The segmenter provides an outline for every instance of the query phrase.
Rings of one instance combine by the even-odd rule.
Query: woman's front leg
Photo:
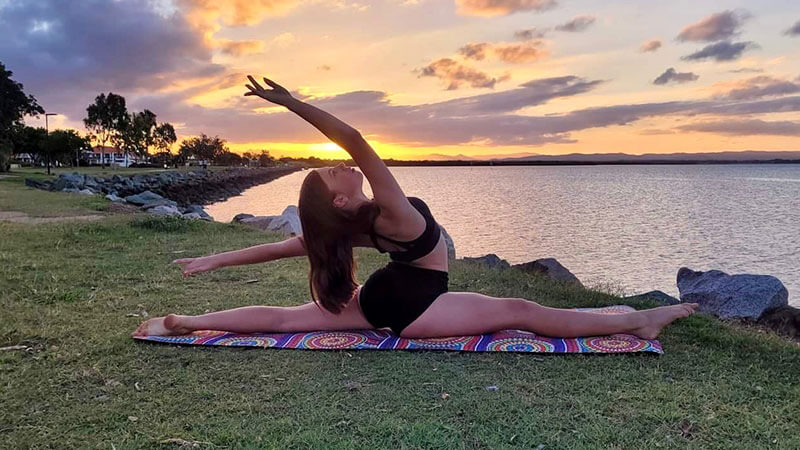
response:
[[[241,333],[269,333],[355,329],[375,329],[363,316],[357,302],[360,286],[352,299],[338,315],[323,309],[313,302],[309,302],[302,305],[286,307],[274,306],[248,306],[194,316],[170,314],[164,317],[153,318],[141,324],[134,332],[133,336],[156,335],[182,335],[197,330],[214,330]]]
[[[182,335],[198,330],[211,330],[226,331],[238,333],[248,333],[276,331],[280,328],[281,312],[286,307],[266,306],[246,306],[237,308],[198,315],[198,316],[170,314],[164,317],[153,318],[141,324],[134,332],[133,336],[152,335]]]

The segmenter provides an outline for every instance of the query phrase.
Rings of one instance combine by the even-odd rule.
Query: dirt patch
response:
[[[15,211],[0,211],[0,221],[4,221],[17,223],[34,224],[71,221],[86,221],[97,220],[105,216],[99,215],[65,216],[59,217],[33,217],[23,212]]]

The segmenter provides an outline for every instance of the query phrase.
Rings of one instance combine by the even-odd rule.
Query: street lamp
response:
[[[46,131],[46,135],[50,136],[49,135],[48,118],[50,116],[57,115],[57,113],[45,113]],[[48,152],[47,157],[47,168],[48,176],[50,173],[50,156]]]

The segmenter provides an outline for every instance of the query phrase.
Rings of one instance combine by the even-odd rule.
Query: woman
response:
[[[312,301],[293,307],[251,306],[194,316],[174,315],[150,319],[139,326],[133,335],[176,335],[207,329],[244,333],[388,328],[401,337],[420,338],[483,334],[503,329],[520,329],[551,337],[573,337],[626,333],[649,339],[655,338],[663,327],[675,320],[693,314],[699,304],[687,303],[613,315],[547,307],[523,298],[497,298],[475,292],[448,292],[448,252],[440,229],[424,201],[414,197],[406,197],[390,171],[358,131],[322,110],[293,98],[286,89],[265,77],[263,81],[273,89],[265,89],[250,75],[247,96],[254,95],[292,110],[349,153],[362,172],[342,165],[311,170],[303,182],[298,205],[304,235],[282,241],[204,257],[179,259],[173,262],[183,266],[183,275],[188,276],[227,266],[265,262],[288,257],[307,256],[310,264],[309,283]],[[391,263],[375,272],[361,286],[355,281],[354,246],[371,247],[390,254]],[[368,179],[375,199],[368,199],[362,191],[363,175]]]

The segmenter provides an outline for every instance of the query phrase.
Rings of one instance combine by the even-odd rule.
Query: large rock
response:
[[[190,205],[181,211],[185,214],[197,214],[200,218],[204,220],[213,221],[213,219],[204,209],[203,205]]]
[[[440,225],[447,247],[448,259],[452,260],[456,259],[456,252],[455,248],[454,243],[451,236],[449,235],[444,227]]]
[[[166,205],[176,207],[178,206],[176,202],[165,198],[148,190],[147,190],[138,194],[132,195],[125,197],[126,202],[142,207],[144,209],[149,209],[158,206]]]
[[[766,326],[774,330],[780,334],[795,338],[800,337],[800,309],[790,306],[784,306],[771,310],[767,311],[759,318],[758,323]]]
[[[254,218],[255,216],[251,214],[245,213],[240,213],[236,215],[235,215],[232,220],[233,223],[240,223],[243,219],[247,219]]]
[[[50,189],[56,191],[62,191],[66,189],[74,189],[79,190],[84,187],[84,176],[80,174],[76,173],[71,173],[69,174],[62,174],[51,183]]]
[[[296,205],[289,205],[284,210],[280,216],[255,216],[247,217],[243,214],[237,215],[234,220],[245,225],[267,231],[277,232],[287,236],[294,236],[302,234],[302,226],[297,211]]]
[[[774,276],[766,275],[744,274],[729,275],[719,270],[695,271],[682,266],[677,273],[677,282],[681,301],[689,303],[699,303],[698,311],[711,314],[723,319],[736,318],[745,318],[757,320],[767,311],[788,305],[788,291],[781,281]]]
[[[511,267],[509,263],[505,260],[500,258],[495,254],[488,254],[483,256],[477,257],[464,257],[460,259],[467,262],[484,264],[492,268],[501,269],[507,269]]]
[[[154,215],[177,216],[183,216],[179,210],[176,206],[168,205],[160,205],[152,208],[147,209],[146,212]]]
[[[542,274],[554,280],[572,282],[582,286],[583,285],[578,278],[562,265],[554,258],[542,258],[530,262],[514,265],[513,267],[528,273]]]
[[[631,296],[623,297],[624,299],[637,301],[647,299],[655,300],[657,302],[662,305],[672,305],[679,304],[680,300],[665,293],[659,290],[655,290],[640,294]]]

